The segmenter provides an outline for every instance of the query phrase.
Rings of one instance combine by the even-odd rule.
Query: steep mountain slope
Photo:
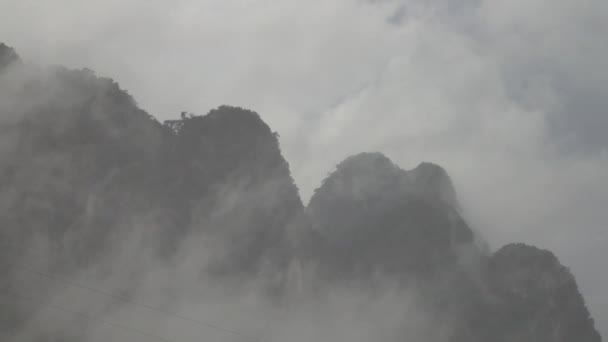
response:
[[[286,245],[286,229],[303,208],[286,162],[281,155],[276,136],[256,113],[239,108],[223,106],[204,116],[186,117],[163,125],[137,106],[134,100],[112,80],[98,77],[90,70],[69,70],[59,67],[41,68],[21,63],[13,50],[3,45],[0,50],[0,137],[2,144],[0,155],[0,260],[4,275],[1,285],[43,295],[51,290],[44,283],[23,282],[15,263],[63,275],[74,274],[111,259],[114,273],[136,278],[146,270],[130,258],[157,263],[169,262],[184,244],[200,245],[200,272],[228,276],[256,276],[262,272],[276,274],[289,260]],[[1,324],[6,329],[18,329],[29,314],[7,309],[10,320]],[[7,308],[21,308],[18,302],[2,305]]]
[[[207,238],[212,238],[215,248],[221,249],[222,261],[216,270],[221,272],[256,271],[265,264],[285,263],[287,257],[285,248],[287,228],[302,211],[303,207],[289,170],[288,164],[281,155],[277,137],[261,119],[257,113],[239,108],[223,106],[204,116],[185,118],[171,142],[167,163],[171,166],[170,194],[190,215],[189,229],[204,232]]]
[[[325,179],[313,196],[307,209],[309,228],[301,254],[304,266],[312,269],[316,278],[351,285],[377,286],[378,282],[397,281],[422,299],[417,304],[421,311],[425,312],[437,323],[423,333],[429,341],[601,341],[571,274],[550,252],[519,244],[506,246],[489,256],[475,244],[474,234],[461,216],[452,182],[443,168],[430,163],[423,163],[411,171],[403,171],[380,153],[363,153],[348,158],[338,165],[336,170]],[[436,340],[432,337],[438,324],[442,326],[442,336]],[[441,322],[450,322],[447,329]]]
[[[163,126],[136,105],[133,99],[111,79],[98,78],[89,70],[76,71],[58,68],[36,70],[21,65],[2,76],[2,94],[10,94],[10,100],[3,102],[0,128],[4,134],[0,184],[3,194],[3,227],[11,227],[22,239],[39,233],[58,243],[57,248],[65,251],[73,259],[76,247],[87,253],[102,245],[103,235],[123,224],[127,230],[134,219],[151,215],[169,230],[165,246],[175,243],[171,240],[192,230],[221,231],[225,238],[246,244],[237,248],[244,262],[252,262],[260,257],[261,249],[278,244],[282,229],[303,208],[285,160],[281,156],[276,136],[256,113],[238,108],[224,106],[212,111],[207,116],[184,118]],[[10,60],[16,53],[4,47],[2,60]],[[96,236],[81,236],[85,231]]]
[[[302,255],[304,269],[312,268],[315,280],[321,279],[340,286],[382,287],[386,283],[394,283],[416,297],[418,312],[424,312],[433,323],[417,329],[416,338],[422,336],[428,341],[481,341],[475,321],[484,311],[483,285],[479,280],[479,265],[485,257],[474,241],[473,233],[461,216],[452,183],[445,170],[435,164],[423,163],[411,171],[404,171],[380,153],[363,153],[344,159],[315,192],[307,209],[311,228]],[[438,329],[437,324],[442,321],[451,322]]]
[[[87,257],[73,249],[63,250],[65,239],[79,240],[81,236],[99,215],[93,213],[97,193],[107,185],[115,173],[134,164],[154,159],[162,142],[162,127],[151,117],[136,106],[132,98],[110,79],[96,78],[90,70],[73,71],[62,68],[38,70],[19,65],[3,74],[0,86],[3,94],[7,94],[7,101],[2,101],[2,118],[0,122],[0,130],[4,132],[0,184],[2,195],[2,227],[14,234],[13,238],[20,240],[36,237],[51,241],[48,247],[51,253],[65,254],[61,261],[65,264]],[[87,241],[94,241],[89,238],[71,247],[88,250]]]
[[[551,252],[522,244],[511,244],[500,249],[490,258],[485,274],[488,287],[493,296],[492,304],[494,315],[492,326],[497,341],[583,341],[598,342],[602,339],[594,328],[594,324],[585,305],[574,278],[567,268],[563,266]]]
[[[99,255],[104,252],[113,229],[105,223],[120,219],[113,215],[102,215],[97,202],[98,196],[116,172],[136,163],[154,158],[160,141],[160,124],[136,106],[132,98],[109,79],[97,78],[89,70],[73,71],[59,67],[39,68],[21,63],[12,49],[3,48],[1,60],[7,61],[0,72],[0,127],[2,147],[0,154],[0,232],[2,246],[0,252],[3,274],[3,289],[12,288],[39,295],[38,301],[42,301],[49,288],[45,281],[33,281],[14,265],[27,266],[36,265],[49,272],[69,273],[88,265]],[[9,319],[2,322],[3,331],[19,330],[24,318],[37,307],[4,295],[2,307]]]
[[[312,226],[313,234],[317,236],[319,245],[314,255],[328,276],[347,277],[368,277],[375,272],[385,272],[402,276],[415,276],[430,275],[457,262],[460,253],[467,249],[471,252],[475,252],[472,232],[458,212],[453,188],[447,174],[438,166],[426,163],[409,172],[400,169],[384,156],[378,153],[364,153],[348,158],[337,166],[337,170],[327,178],[313,196],[307,209]]]
[[[0,290],[36,293],[42,306],[55,288],[23,277],[20,267],[29,266],[65,276],[92,271],[100,283],[110,278],[120,293],[136,295],[151,265],[163,276],[162,282],[183,290],[214,282],[223,287],[237,287],[254,281],[275,304],[300,306],[296,295],[306,291],[305,299],[322,297],[333,290],[353,287],[372,296],[387,283],[398,288],[397,293],[414,295],[416,312],[425,312],[415,337],[423,342],[508,341],[601,342],[572,275],[552,253],[521,244],[509,245],[492,254],[476,245],[479,239],[464,220],[451,179],[442,167],[428,162],[406,172],[380,153],[363,153],[344,159],[315,192],[307,208],[303,207],[276,135],[254,111],[224,105],[203,116],[186,115],[162,124],[139,108],[131,96],[110,79],[97,77],[91,70],[69,70],[60,67],[40,68],[22,63],[14,50],[0,43],[0,255]],[[22,330],[40,306],[23,304],[11,296],[1,296],[0,339],[9,339]],[[33,335],[31,341],[81,341],[86,334],[87,324],[75,330],[71,323],[66,329]],[[160,290],[154,293],[160,303],[181,295]],[[167,279],[170,271],[186,267],[184,279]],[[404,321],[402,326],[409,329],[413,324]],[[410,336],[405,331],[400,340]]]

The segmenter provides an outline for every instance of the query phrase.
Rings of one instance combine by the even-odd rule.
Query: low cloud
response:
[[[195,1],[107,1],[93,5],[66,0],[44,3],[31,0],[2,0],[0,13],[11,13],[0,22],[1,37],[29,62],[91,68],[120,82],[143,107],[160,119],[175,118],[182,109],[202,113],[222,103],[249,107],[261,113],[270,126],[281,134],[282,147],[305,201],[329,171],[346,156],[361,151],[381,150],[406,169],[425,159],[444,165],[454,180],[469,219],[495,248],[509,241],[526,241],[551,249],[574,272],[600,330],[608,335],[608,281],[600,261],[606,258],[608,215],[603,207],[608,203],[607,156],[608,47],[603,43],[608,32],[608,5],[600,1],[471,1],[461,2],[408,0],[365,1],[361,0],[271,2],[267,0]]]

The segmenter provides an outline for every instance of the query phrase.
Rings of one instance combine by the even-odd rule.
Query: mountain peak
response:
[[[383,154],[379,152],[364,152],[362,153],[356,154],[348,157],[340,163],[337,167],[338,170],[355,169],[358,171],[368,171],[380,169],[393,169],[397,168],[388,157]]]
[[[456,209],[459,207],[455,190],[450,177],[443,167],[433,163],[427,162],[422,162],[417,167],[407,173],[421,193],[428,197],[431,197]]]
[[[329,175],[315,192],[310,201],[311,205],[310,207],[314,209],[316,203],[324,203],[331,198],[333,198],[332,202],[338,198],[348,201],[359,201],[370,202],[379,197],[386,198],[400,192],[404,188],[405,172],[396,165],[388,158],[382,154],[377,152],[368,152],[358,154],[348,157],[336,166],[336,170]]]
[[[237,107],[223,105],[209,111],[206,115],[185,117],[185,111],[182,115],[182,120],[166,121],[166,123],[180,122],[180,135],[192,133],[197,135],[204,134],[211,134],[224,137],[236,141],[244,139],[257,138],[263,137],[270,140],[276,140],[275,136],[268,125],[262,120],[259,114],[253,111]]]
[[[306,210],[314,231],[318,236],[318,248],[316,252],[320,267],[327,276],[348,279],[356,278],[363,279],[376,272],[390,274],[405,278],[416,275],[430,275],[451,267],[457,262],[459,250],[467,248],[472,240],[472,232],[464,220],[454,208],[438,200],[434,193],[444,191],[445,183],[451,184],[444,170],[435,164],[425,163],[414,171],[404,171],[383,154],[375,152],[353,155],[338,164],[335,171],[328,176],[312,197]]]
[[[161,303],[167,295],[198,292],[170,290],[196,288],[208,278],[212,284],[250,288],[250,284],[273,295],[274,304],[297,304],[287,283],[298,281],[298,291],[308,288],[324,299],[324,291],[356,287],[368,292],[396,283],[419,313],[429,313],[430,331],[413,334],[421,341],[470,341],[601,342],[572,275],[551,252],[522,244],[507,245],[489,257],[474,244],[474,234],[457,208],[455,191],[448,173],[440,165],[425,162],[406,172],[380,152],[359,153],[343,160],[316,191],[305,209],[281,152],[278,137],[255,111],[223,105],[200,117],[183,112],[180,119],[166,121],[164,126],[138,106],[129,94],[110,78],[98,78],[91,70],[45,69],[21,65],[29,85],[23,86],[19,77],[0,77],[0,82],[13,92],[1,93],[0,112],[15,116],[15,123],[2,120],[0,134],[11,143],[1,147],[0,186],[7,190],[0,203],[0,235],[20,253],[44,245],[42,252],[49,272],[69,275],[116,265],[135,272],[118,272],[117,280],[123,279],[129,293],[136,293],[150,275],[170,277],[157,298]],[[0,335],[13,334],[14,327],[25,326],[37,311],[10,305],[8,315],[19,324],[0,325]],[[0,69],[20,61],[14,49],[0,43]],[[11,269],[2,276],[8,286],[17,288],[27,280]],[[21,256],[0,248],[0,261]],[[54,292],[40,284],[41,294]]]
[[[444,168],[437,164],[430,162],[423,161],[415,168],[411,171],[415,172],[427,174],[442,175],[447,175],[447,173]]]
[[[561,286],[574,280],[568,269],[561,265],[558,259],[552,252],[529,245],[521,243],[513,243],[505,246],[495,252],[489,265],[491,272],[495,272],[498,277],[510,276],[498,285],[503,286],[509,286],[508,291],[523,292],[532,290],[531,286],[533,285],[529,280],[536,278],[544,273],[548,276],[559,278],[554,281],[536,284],[544,287],[543,291],[548,290],[547,285]],[[542,289],[536,289],[537,292]]]
[[[550,341],[575,341],[598,342],[602,340],[594,327],[594,323],[586,307],[575,280],[567,267],[563,266],[552,252],[521,243],[505,245],[490,258],[486,273],[488,288],[495,297],[496,303],[499,307],[496,325],[497,329],[505,329],[499,335],[509,337],[519,336],[519,340]]]
[[[253,177],[262,177],[266,178],[274,176],[282,178],[290,178],[287,163],[282,156],[277,136],[256,112],[237,107],[221,106],[212,110],[207,115],[186,117],[169,123],[177,126],[175,139],[178,147],[183,153],[187,161],[190,157],[213,166],[214,172],[226,175],[230,172],[240,172]]]

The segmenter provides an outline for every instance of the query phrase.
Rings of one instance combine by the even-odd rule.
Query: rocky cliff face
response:
[[[567,268],[563,266],[551,252],[522,244],[512,244],[503,247],[492,255],[485,270],[486,282],[492,296],[491,305],[494,318],[492,324],[500,341],[601,341],[587,310],[574,278]]]
[[[168,162],[173,197],[186,211],[183,216],[189,217],[188,229],[202,232],[221,246],[224,257],[217,270],[222,272],[249,271],[258,271],[263,264],[284,264],[287,257],[287,231],[291,223],[301,214],[303,207],[289,170],[288,164],[281,155],[276,134],[262,121],[257,113],[239,108],[223,106],[203,116],[184,119],[169,143]]]
[[[380,153],[362,153],[348,158],[337,166],[337,170],[330,175],[312,197],[307,211],[312,227],[311,235],[316,237],[316,251],[310,254],[329,277],[353,277],[366,278],[377,272],[409,277],[428,276],[458,263],[459,254],[466,249],[474,250],[473,233],[458,212],[449,177],[440,167],[426,163],[411,171],[403,171]]]
[[[138,108],[132,98],[110,79],[97,78],[89,71],[74,71],[58,68],[42,70],[38,73],[24,67],[18,67],[1,76],[0,87],[9,100],[2,103],[2,117],[0,123],[3,144],[0,185],[2,193],[2,230],[21,242],[33,238],[40,238],[51,242],[48,246],[49,252],[58,256],[64,264],[86,259],[90,251],[88,243],[98,244],[97,235],[105,224],[102,220],[116,220],[115,214],[103,216],[98,197],[121,171],[155,158],[162,143],[162,127],[145,112]],[[83,253],[71,254],[81,248]]]
[[[203,116],[185,116],[162,124],[137,106],[134,100],[111,79],[97,77],[91,70],[44,69],[22,64],[14,50],[0,44],[0,235],[3,245],[0,256],[3,273],[2,287],[24,286],[45,295],[44,286],[22,282],[11,265],[26,257],[51,273],[74,274],[107,257],[126,237],[135,234],[137,243],[130,244],[131,257],[142,253],[158,262],[170,260],[178,268],[180,248],[186,244],[200,251],[200,271],[221,282],[227,279],[271,279],[263,284],[287,300],[292,291],[321,291],[333,286],[376,287],[385,280],[418,293],[420,307],[428,312],[432,325],[423,335],[424,341],[601,341],[571,274],[550,252],[519,244],[506,246],[491,255],[475,245],[476,237],[463,217],[448,173],[438,165],[424,162],[411,171],[403,170],[380,153],[363,153],[345,159],[323,182],[304,209],[275,135],[256,112],[224,105]],[[21,329],[36,309],[2,299],[6,314],[0,321],[1,338]],[[288,285],[294,269],[307,277],[299,277],[297,290]],[[116,256],[117,262],[126,265],[132,262],[128,257]],[[451,326],[439,335],[433,332],[447,323]],[[138,270],[132,270],[128,277],[138,278]]]
[[[376,281],[394,281],[416,291],[422,300],[418,305],[438,323],[447,320],[453,323],[440,341],[601,341],[571,273],[563,266],[551,252],[521,244],[508,245],[490,255],[475,245],[474,234],[461,216],[452,183],[445,170],[434,164],[424,163],[410,171],[403,171],[380,153],[362,153],[348,158],[337,166],[313,196],[307,209],[310,230],[308,252],[304,257],[318,277],[348,284],[365,284],[374,286]]]
[[[41,234],[54,242],[51,248],[73,260],[75,249],[81,250],[78,260],[85,260],[112,238],[113,231],[130,229],[134,220],[152,220],[164,237],[161,248],[168,253],[187,232],[200,231],[231,242],[235,267],[244,268],[255,267],[244,263],[259,263],[266,249],[282,244],[283,229],[303,208],[286,162],[280,154],[277,137],[256,113],[239,108],[223,106],[204,116],[186,117],[163,125],[137,106],[131,96],[110,79],[96,77],[92,71],[57,68],[37,70],[20,66],[2,77],[0,86],[3,94],[10,94],[2,104],[2,118],[0,122],[3,144],[0,185],[3,193],[3,227],[9,227],[15,238],[23,240]],[[0,49],[1,61],[18,60],[13,50],[4,46]]]

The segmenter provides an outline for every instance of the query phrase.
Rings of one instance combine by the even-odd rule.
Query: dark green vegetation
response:
[[[255,112],[224,105],[203,116],[184,116],[180,119],[160,123],[136,105],[135,100],[110,79],[98,78],[90,70],[38,69],[21,63],[15,51],[0,44],[0,260],[2,291],[12,291],[16,286],[44,295],[51,290],[40,284],[23,284],[14,265],[37,254],[45,260],[34,262],[50,273],[75,274],[101,263],[132,236],[139,237],[130,247],[158,264],[175,264],[185,244],[201,250],[200,275],[231,287],[249,279],[261,279],[268,300],[280,302],[294,291],[322,296],[325,289],[337,286],[376,289],[388,281],[416,294],[431,322],[421,337],[425,341],[473,341],[596,342],[600,340],[572,275],[550,252],[521,244],[508,245],[491,254],[474,242],[479,240],[463,218],[448,174],[438,165],[427,163],[405,172],[380,153],[364,153],[345,159],[317,190],[305,208],[279,148],[277,137]],[[36,305],[22,305],[16,298],[2,294],[0,298],[0,337],[9,338],[27,327],[28,318],[36,312]],[[85,331],[56,332],[60,337],[39,336],[36,341],[81,340]],[[135,263],[128,279],[137,279],[139,271],[134,260],[118,260],[123,264]],[[126,293],[136,290],[135,281],[123,286]],[[297,288],[292,286],[294,273],[300,274]]]

